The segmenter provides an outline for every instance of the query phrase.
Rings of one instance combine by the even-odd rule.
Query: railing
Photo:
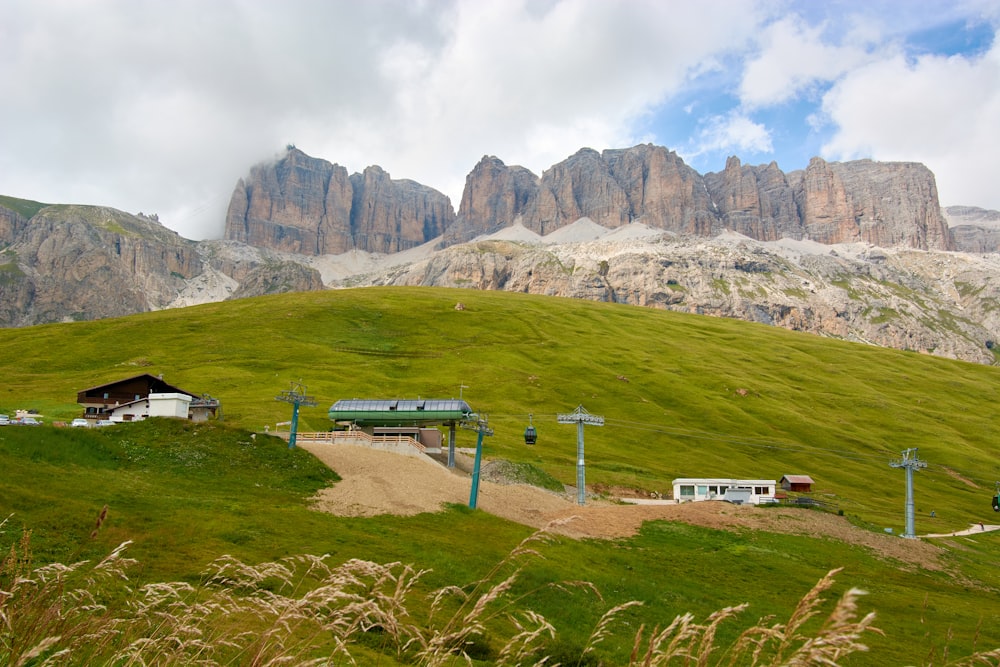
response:
[[[363,431],[352,430],[353,431],[303,432],[296,432],[296,442],[307,442],[333,444],[352,444],[373,447],[381,445],[407,445],[415,448],[421,452],[426,452],[426,446],[409,436],[401,435],[386,435],[374,436]],[[277,436],[289,440],[290,432],[272,432]]]

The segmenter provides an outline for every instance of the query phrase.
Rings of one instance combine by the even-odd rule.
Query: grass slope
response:
[[[39,202],[2,195],[0,195],[0,207],[4,207],[17,213],[26,219],[30,219],[40,210],[50,205]]]
[[[0,411],[35,407],[50,420],[75,416],[77,390],[142,372],[161,373],[170,384],[221,398],[225,424],[198,425],[156,420],[98,431],[13,427],[0,431],[0,463],[5,471],[0,513],[13,516],[0,547],[13,542],[12,527],[29,527],[38,561],[96,557],[128,538],[148,580],[196,579],[210,558],[229,552],[252,563],[296,553],[330,553],[336,559],[400,560],[434,568],[427,585],[464,584],[484,575],[528,530],[462,507],[409,518],[342,519],[308,511],[307,498],[336,477],[306,454],[249,431],[289,418],[289,406],[273,399],[292,380],[303,380],[320,405],[302,410],[301,429],[326,429],[325,411],[338,397],[457,397],[459,390],[476,410],[488,414],[496,435],[486,440],[487,455],[536,465],[567,483],[575,481],[575,427],[556,424],[555,415],[580,405],[607,418],[605,427],[586,429],[587,481],[665,491],[677,476],[779,477],[790,472],[812,474],[819,492],[861,525],[902,528],[904,477],[887,463],[907,447],[917,447],[930,466],[916,475],[918,532],[942,532],[993,519],[989,499],[999,471],[995,454],[997,369],[833,341],[742,323],[630,307],[514,294],[449,290],[379,288],[267,297],[117,319],[0,331]],[[524,592],[551,580],[582,579],[595,583],[605,599],[541,588],[529,602],[555,621],[571,655],[607,606],[637,598],[646,602],[633,621],[663,624],[687,610],[701,617],[726,605],[751,600],[751,620],[771,612],[786,619],[796,599],[832,567],[846,566],[841,585],[866,587],[887,636],[870,638],[876,664],[917,663],[999,646],[995,534],[946,542],[953,566],[949,573],[907,570],[836,542],[759,533],[738,534],[658,522],[630,541],[553,543],[525,572]],[[632,648],[627,634],[601,645],[607,660]],[[96,540],[88,539],[92,519],[106,503],[111,517]],[[539,444],[528,449],[520,438],[530,412],[539,434]]]

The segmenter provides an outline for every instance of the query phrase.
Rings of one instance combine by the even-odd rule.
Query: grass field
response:
[[[631,307],[514,294],[422,289],[376,288],[258,298],[109,320],[0,331],[0,412],[36,408],[48,422],[77,416],[76,391],[147,371],[193,393],[207,392],[223,402],[223,420],[205,425],[159,420],[95,430],[13,427],[0,430],[1,514],[8,517],[0,543],[5,551],[29,528],[35,563],[99,558],[127,539],[137,581],[198,581],[212,559],[227,553],[253,564],[297,554],[329,554],[334,563],[358,558],[430,569],[419,590],[466,585],[486,576],[531,530],[460,506],[414,517],[340,518],[309,511],[307,498],[337,477],[306,453],[254,432],[289,418],[291,407],[274,399],[292,381],[302,380],[319,405],[301,411],[302,430],[326,430],[326,409],[339,398],[463,398],[488,418],[497,435],[486,440],[486,455],[534,465],[568,484],[575,481],[575,427],[556,424],[555,415],[581,405],[607,422],[586,430],[587,482],[666,492],[675,476],[774,477],[801,472],[816,479],[816,496],[867,528],[903,530],[904,475],[888,463],[913,446],[930,465],[916,474],[917,533],[944,532],[994,520],[990,500],[1000,469],[994,451],[998,421],[994,408],[1000,369],[828,340],[750,324]],[[844,664],[942,664],[1000,644],[996,533],[938,541],[949,551],[947,572],[915,570],[834,541],[765,533],[735,533],[662,522],[647,525],[636,538],[609,542],[556,540],[530,559],[516,585],[516,608],[534,608],[558,629],[550,654],[571,665],[604,611],[634,599],[645,605],[624,611],[616,631],[586,657],[622,665],[639,624],[663,626],[687,611],[700,620],[726,606],[750,601],[751,608],[719,629],[720,641],[730,641],[765,614],[787,619],[799,598],[831,569],[842,566],[832,598],[855,586],[868,590],[861,608],[876,610],[884,636],[866,634],[872,652],[853,655]],[[497,620],[480,647],[488,663],[505,626]],[[554,589],[546,584],[564,580],[588,580],[604,595],[600,598],[583,588]],[[527,448],[520,438],[529,416],[539,432],[539,444]],[[93,520],[106,504],[109,517],[92,539]],[[367,644],[364,663],[390,659]]]

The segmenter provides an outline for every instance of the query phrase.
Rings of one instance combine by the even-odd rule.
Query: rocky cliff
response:
[[[282,159],[253,167],[248,177],[239,181],[231,198],[226,218],[225,238],[258,247],[304,255],[338,254],[352,249],[386,253],[397,252],[426,242],[441,235],[455,217],[450,200],[439,192],[410,180],[394,180],[378,166],[369,167],[361,174],[348,175],[346,168],[308,155],[291,147]]]
[[[48,206],[25,221],[4,229],[5,265],[0,283],[0,323],[6,326],[24,326],[38,323],[125,315],[161,307],[171,300],[187,279],[201,272],[202,267],[195,243],[184,239],[151,220],[105,207],[71,206]]]
[[[520,167],[507,167],[495,157],[484,158],[469,175],[455,224],[445,230],[445,245],[463,242],[518,222],[543,236],[584,217],[610,229],[637,221],[655,229],[707,237],[728,229],[758,240],[771,241],[784,237],[828,244],[862,242],[888,247],[949,250],[955,247],[939,205],[934,176],[925,166],[913,163],[880,163],[867,160],[832,164],[815,157],[805,170],[783,174],[775,163],[755,167],[742,165],[738,158],[730,158],[723,172],[699,175],[674,153],[652,144],[598,153],[587,148],[544,172],[539,179]]]
[[[292,262],[263,250],[222,248],[215,242],[198,243],[182,238],[153,219],[103,206],[41,206],[29,219],[0,205],[0,308],[0,327],[17,327],[54,322],[108,318],[197,303],[286,291],[300,291],[324,288],[318,271],[300,262]]]
[[[950,227],[956,250],[977,253],[991,253],[1000,252],[1000,211],[995,211],[969,206],[951,206],[943,209],[943,213]]]

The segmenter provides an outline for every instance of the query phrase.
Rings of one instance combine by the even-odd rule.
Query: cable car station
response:
[[[461,423],[474,421],[478,418],[468,403],[460,399],[342,399],[333,404],[327,414],[335,424],[334,430],[326,437],[333,442],[344,437],[367,439],[370,444],[389,442],[407,443],[428,454],[441,454],[441,434],[437,426],[448,426],[448,467],[455,468],[455,452],[456,430]],[[324,434],[313,434],[313,438]]]

